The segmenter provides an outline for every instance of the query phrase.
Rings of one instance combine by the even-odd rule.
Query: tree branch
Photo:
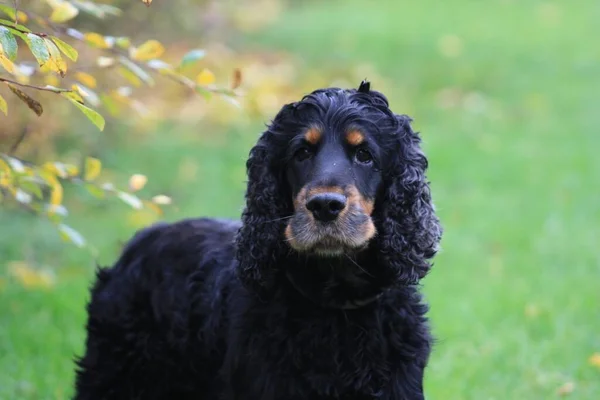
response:
[[[46,86],[46,87],[39,86],[21,83],[17,81],[11,80],[6,78],[0,77],[0,82],[3,82],[12,84],[41,91],[46,91],[58,94],[61,93],[69,92],[73,92],[73,90],[69,89],[65,89]]]
[[[30,131],[29,126],[30,125],[25,125],[21,131],[20,135],[19,136],[15,142],[11,147],[8,153],[8,154],[12,156],[16,151],[29,132]]]

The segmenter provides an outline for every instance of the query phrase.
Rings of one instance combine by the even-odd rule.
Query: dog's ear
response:
[[[397,130],[393,139],[393,152],[387,156],[393,160],[386,177],[381,209],[378,241],[379,253],[383,263],[395,271],[400,282],[408,284],[415,284],[428,273],[431,266],[430,261],[437,252],[442,230],[431,199],[430,190],[425,174],[428,164],[427,160],[420,147],[420,139],[410,126],[410,118],[406,116],[396,116]]]
[[[246,287],[261,294],[266,294],[265,290],[271,287],[277,271],[276,261],[281,258],[284,250],[283,237],[285,223],[282,219],[289,211],[291,200],[287,198],[281,184],[280,169],[274,168],[273,157],[274,133],[266,131],[252,149],[246,164],[248,179],[246,195],[246,205],[242,215],[242,226],[236,238],[236,257],[238,262],[237,273],[239,278]]]

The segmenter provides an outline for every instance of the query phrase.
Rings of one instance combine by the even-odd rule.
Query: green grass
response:
[[[600,147],[598,101],[600,90],[600,54],[592,38],[599,37],[600,4],[590,1],[575,1],[568,4],[510,0],[481,2],[451,0],[444,2],[301,1],[265,31],[245,38],[245,45],[294,52],[301,70],[333,76],[369,63],[381,78],[372,85],[389,95],[394,110],[411,114],[423,136],[428,157],[434,197],[446,231],[435,267],[423,284],[431,309],[432,326],[438,340],[426,378],[426,391],[429,399],[545,399],[557,397],[556,389],[568,381],[576,384],[570,399],[596,399],[600,394],[600,369],[589,364],[587,359],[600,349],[600,258],[596,249],[600,233],[600,159],[594,155]],[[71,357],[82,350],[85,299],[93,268],[88,254],[59,243],[46,225],[25,216],[0,213],[0,261],[29,259],[39,264],[56,266],[58,285],[45,291],[23,289],[10,280],[0,292],[0,399],[66,398],[73,380]],[[177,199],[179,210],[170,213],[168,219],[199,215],[238,216],[243,192],[243,161],[263,121],[256,121],[238,131],[215,133],[220,141],[192,140],[189,135],[169,132],[143,140],[124,139],[120,151],[101,154],[107,165],[124,175],[142,170],[151,178],[148,190],[167,192]],[[135,230],[126,207],[88,204],[69,219],[98,248],[100,262],[109,263],[117,254],[119,244]],[[463,50],[455,57],[444,57],[438,47],[443,35],[457,35]],[[439,107],[440,93],[456,93],[459,99],[449,108]],[[198,172],[191,178],[180,172],[185,161],[197,164]],[[0,264],[0,278],[7,273]]]

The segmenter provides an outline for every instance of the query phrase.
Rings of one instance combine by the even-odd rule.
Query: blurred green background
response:
[[[245,181],[244,161],[250,148],[267,122],[283,103],[321,86],[356,87],[365,76],[389,97],[393,111],[413,116],[429,159],[433,194],[446,232],[432,274],[423,281],[437,343],[425,378],[428,399],[549,399],[564,396],[575,399],[600,399],[600,159],[596,154],[600,148],[600,50],[599,1],[470,0],[424,1],[282,1],[273,0],[205,2],[156,0],[150,9],[131,6],[110,30],[134,34],[139,41],[157,36],[172,47],[204,46],[208,52],[206,63],[213,63],[217,79],[226,80],[231,67],[241,68],[246,94],[240,110],[217,98],[209,101],[191,99],[184,105],[146,123],[133,114],[124,120],[110,122],[102,135],[82,119],[64,128],[48,153],[24,144],[23,155],[64,154],[74,150],[91,153],[104,160],[104,176],[123,184],[131,174],[142,173],[150,177],[144,193],[165,193],[175,200],[163,218],[169,220],[203,215],[239,217]],[[70,198],[68,221],[95,247],[94,254],[62,242],[47,222],[13,210],[0,210],[0,399],[65,399],[72,393],[73,357],[83,351],[86,300],[96,262],[105,265],[113,262],[123,242],[136,230],[157,220],[155,214],[133,210],[118,202],[100,202],[82,194]],[[9,272],[22,263],[47,271],[50,277],[38,286]],[[148,92],[139,100],[161,107],[170,101],[167,89],[163,92]],[[185,11],[193,3],[195,12]]]

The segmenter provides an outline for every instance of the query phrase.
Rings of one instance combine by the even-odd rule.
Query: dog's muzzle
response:
[[[294,201],[295,211],[285,231],[286,238],[291,247],[300,252],[309,252],[327,256],[336,256],[341,255],[348,251],[355,251],[365,247],[370,239],[375,235],[375,229],[370,214],[372,206],[359,195],[358,191],[354,186],[346,189],[336,187],[326,188],[318,187],[308,190],[302,189]]]

